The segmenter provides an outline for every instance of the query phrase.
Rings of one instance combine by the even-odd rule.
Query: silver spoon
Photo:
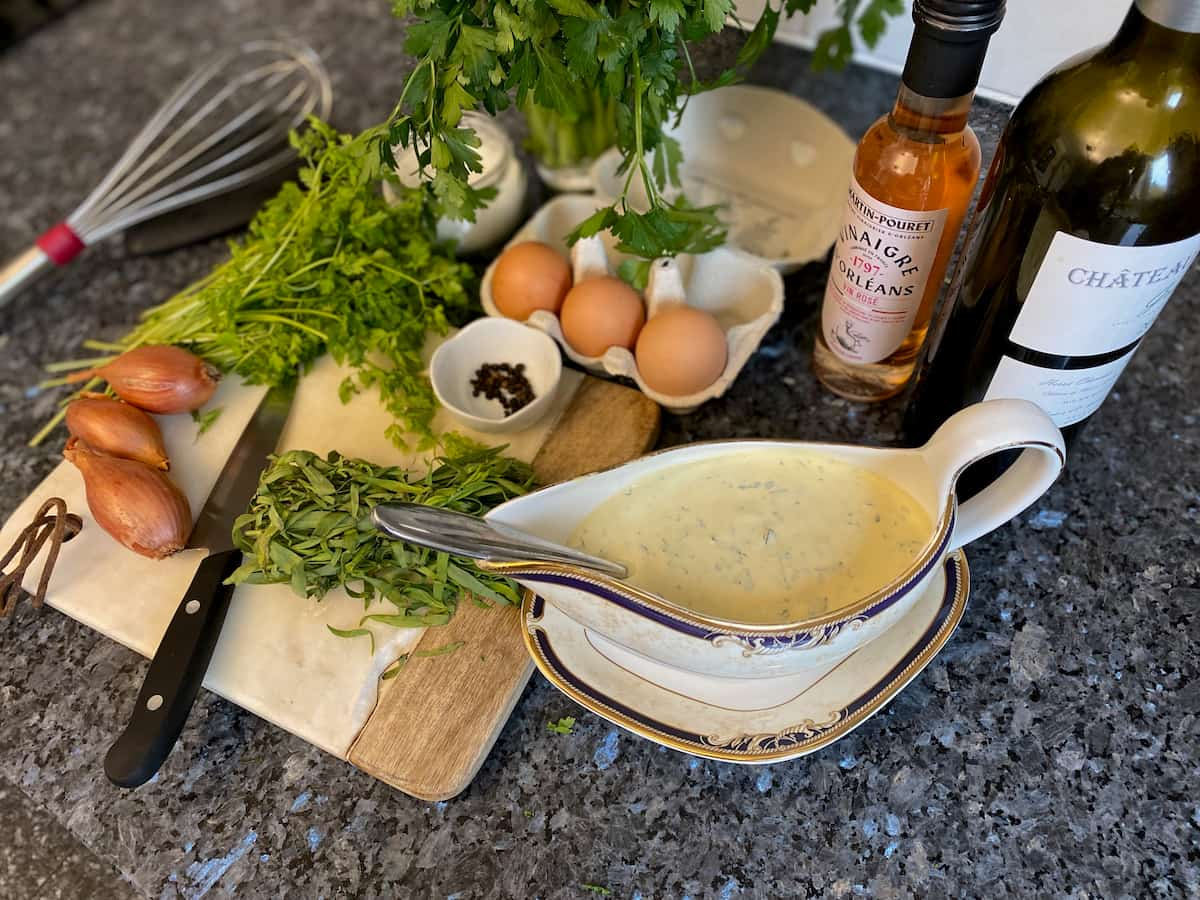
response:
[[[523,562],[552,562],[578,566],[620,578],[626,577],[628,569],[616,563],[586,554],[507,525],[448,510],[411,503],[396,503],[376,506],[372,511],[372,521],[378,529],[392,537],[429,548],[479,560],[498,563]]]

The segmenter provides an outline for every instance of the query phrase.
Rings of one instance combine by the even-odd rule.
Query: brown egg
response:
[[[707,312],[688,306],[669,306],[653,316],[643,328],[637,341],[635,357],[639,372],[644,382],[654,390],[670,396],[687,396],[703,390],[713,384],[724,370],[727,359],[726,335],[715,318]]]
[[[515,244],[506,249],[498,258],[492,277],[492,296],[497,308],[504,316],[524,322],[534,310],[544,309],[557,314],[572,284],[571,268],[567,259],[551,247],[543,243],[530,241]]]
[[[644,309],[640,296],[627,284],[618,278],[604,276],[586,279],[571,289],[563,303],[560,315],[562,330],[567,343],[580,354],[591,357],[601,357],[609,347],[618,346],[632,349],[645,321]]]

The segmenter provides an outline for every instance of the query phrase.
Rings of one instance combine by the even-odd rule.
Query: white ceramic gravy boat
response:
[[[922,504],[935,526],[917,560],[891,582],[866,597],[853,598],[822,617],[780,625],[751,625],[712,618],[590,568],[538,558],[480,561],[481,568],[511,577],[586,627],[643,656],[674,667],[710,675],[752,678],[789,674],[835,661],[879,636],[906,613],[949,553],[1002,525],[1034,502],[1055,481],[1066,459],[1061,432],[1035,404],[1017,400],[994,400],[968,407],[947,421],[923,448],[896,449],[772,440],[737,440],[686,445],[653,454],[609,470],[560,483],[503,504],[486,515],[487,522],[506,525],[551,542],[566,544],[581,521],[603,502],[655,470],[723,455],[809,453],[817,451],[876,472],[901,486]],[[995,452],[1026,448],[1001,478],[963,504],[957,505],[953,488],[960,473],[970,464]]]

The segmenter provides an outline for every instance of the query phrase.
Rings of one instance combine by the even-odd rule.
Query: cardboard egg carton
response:
[[[712,314],[726,334],[727,364],[718,379],[706,389],[686,396],[667,396],[648,386],[639,374],[633,352],[623,347],[610,347],[602,357],[590,357],[577,353],[565,340],[558,317],[545,310],[535,311],[525,323],[546,333],[560,343],[569,359],[593,373],[628,377],[644,394],[671,412],[684,413],[693,411],[703,403],[724,394],[783,311],[783,281],[778,271],[766,262],[743,251],[723,247],[701,255],[658,259],[652,264],[649,283],[643,294],[649,321],[661,308],[682,302]],[[573,249],[567,247],[567,235],[605,202],[589,195],[561,195],[546,203],[510,240],[509,245],[525,241],[540,241],[571,257],[576,284],[587,277],[615,272],[626,256],[615,251],[616,240],[608,232],[578,242]],[[495,260],[484,273],[481,289],[481,303],[487,316],[502,316],[491,297]]]

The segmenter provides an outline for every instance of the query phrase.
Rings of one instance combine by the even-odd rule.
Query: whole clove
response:
[[[476,372],[471,382],[474,397],[482,396],[501,403],[506,417],[512,415],[532,402],[537,397],[524,373],[526,367],[522,362],[515,365],[506,363],[483,363]]]

